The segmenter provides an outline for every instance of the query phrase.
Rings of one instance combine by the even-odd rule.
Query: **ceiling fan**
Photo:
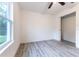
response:
[[[65,4],[65,2],[57,2],[62,6],[66,5]],[[54,2],[51,2],[48,8],[49,9],[52,7],[53,3]],[[70,2],[73,3],[75,2]]]

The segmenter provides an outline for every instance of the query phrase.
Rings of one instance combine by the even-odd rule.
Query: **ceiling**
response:
[[[19,4],[21,8],[22,9],[30,11],[38,12],[42,12],[40,13],[44,12],[48,5],[48,2],[20,2]]]
[[[63,11],[64,10],[65,10],[69,9],[73,7],[77,4],[79,4],[77,2],[73,3],[69,2],[65,2],[65,4],[66,5],[62,6],[57,2],[53,3],[53,6],[50,8],[52,9],[47,10],[47,13],[52,14],[57,14]]]
[[[67,2],[66,1],[64,6],[62,6],[57,2],[53,2],[53,4],[51,8],[49,10],[48,7],[50,3],[51,2],[20,2],[19,4],[21,8],[22,9],[35,12],[44,13],[52,14],[56,14],[63,11],[63,10],[74,7],[77,3],[78,4],[77,2],[73,3]]]

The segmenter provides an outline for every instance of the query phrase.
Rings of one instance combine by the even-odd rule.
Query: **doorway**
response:
[[[65,42],[70,45],[74,45],[75,47],[76,37],[76,12],[69,14],[62,17],[61,18],[61,41],[64,42]]]

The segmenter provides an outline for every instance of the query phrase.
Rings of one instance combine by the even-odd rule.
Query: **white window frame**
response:
[[[11,20],[11,24],[8,23],[8,24],[7,28],[11,28],[8,30],[7,29],[7,34],[8,32],[7,37],[8,37],[6,42],[5,42],[0,45],[0,55],[2,53],[14,42],[13,37],[13,3],[11,2],[9,2],[10,6],[10,12],[9,17],[10,15],[9,19]],[[9,37],[10,36],[12,37]]]

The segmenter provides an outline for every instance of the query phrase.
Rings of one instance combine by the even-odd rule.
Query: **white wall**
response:
[[[20,42],[20,11],[19,7],[17,3],[14,3],[13,6],[13,16],[14,20],[13,18],[14,23],[13,21],[14,27],[14,33],[13,31],[14,35],[14,43],[5,50],[0,56],[4,57],[7,56],[5,57],[10,57],[14,56],[19,46]]]
[[[21,20],[22,25],[21,28],[22,26],[21,30],[22,28],[22,35],[21,33],[22,37],[22,41],[20,42],[24,43],[31,42],[40,41],[54,39],[59,41],[60,39],[60,33],[59,35],[60,31],[60,26],[59,28],[60,25],[58,19],[56,19],[56,17],[52,15],[37,13],[29,11],[22,10],[22,15],[21,13],[22,17],[22,20],[21,18],[22,21]]]
[[[79,49],[79,3],[76,7],[76,47],[78,47]]]

